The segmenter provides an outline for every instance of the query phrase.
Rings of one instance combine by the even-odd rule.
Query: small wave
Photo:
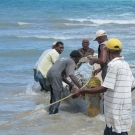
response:
[[[53,39],[58,40],[64,40],[75,39],[75,37],[70,37],[60,36],[56,37],[58,36],[50,36],[52,37],[48,36],[41,36],[43,35],[39,36],[38,35],[36,36],[17,36],[20,38],[31,38],[44,39],[48,39],[55,40]]]
[[[51,27],[51,28],[60,29],[75,29],[78,28],[76,29],[81,28],[88,25],[84,24],[76,23],[78,24],[68,23],[64,23],[62,24],[56,24],[52,26]]]
[[[88,22],[94,24],[100,25],[107,24],[135,24],[135,20],[105,20],[91,19],[67,19],[67,20],[79,22]],[[86,25],[87,25],[87,24],[86,23]]]
[[[18,24],[22,26],[23,25],[29,25],[31,23],[22,22],[18,22]]]
[[[45,109],[45,105],[44,104],[36,105],[35,109],[33,110],[33,115],[30,116],[30,118],[28,118],[32,120],[32,119],[39,118],[41,115],[47,114],[49,112]],[[36,111],[34,112],[34,111]],[[36,113],[35,113],[36,112]]]
[[[116,16],[129,16],[130,14],[130,16],[134,14],[131,12],[127,13],[124,13]]]
[[[51,28],[60,30],[61,29],[63,30],[68,29],[66,30],[73,29],[78,29],[86,27],[95,26],[99,26],[96,24],[86,23],[82,23],[76,22],[78,23],[73,23],[69,22],[71,23],[66,23],[60,24],[62,23],[58,24],[53,24],[55,25],[51,26]]]
[[[108,24],[135,24],[135,20],[91,20],[91,22],[92,22],[99,25]]]
[[[85,22],[90,20],[79,18],[81,19],[68,18],[62,18],[58,19],[56,18],[52,18],[54,19],[49,19],[48,22],[59,23],[59,22],[62,23],[77,22]]]
[[[0,38],[3,39],[5,38],[6,40],[7,38],[10,39],[8,38],[13,39],[23,38],[26,39],[24,38],[35,40],[82,40],[84,38],[83,35],[79,36],[77,35],[76,37],[76,32],[74,35],[68,36],[55,36],[51,35],[51,36],[37,35],[30,36],[28,35],[29,36],[19,35],[21,36],[17,35],[10,35],[12,36],[4,35],[5,36],[1,35],[3,36],[0,35]],[[70,34],[69,32],[68,34]],[[49,33],[48,35],[50,35]]]
[[[105,119],[104,115],[98,114],[100,115],[98,115],[95,117],[98,121],[98,119],[102,121],[105,121]]]
[[[86,19],[67,19],[67,20],[80,22],[86,22],[90,20]]]
[[[43,104],[38,105],[35,107],[35,110],[40,110],[39,112],[41,113],[47,113],[47,111],[45,110],[45,105]],[[41,110],[40,109],[41,109]]]
[[[35,81],[31,81],[30,84],[29,82],[26,88],[26,94],[31,95],[37,95],[38,93],[36,92],[39,92],[41,88],[38,82],[37,84]]]
[[[105,119],[104,115],[98,114],[100,115],[98,115],[94,118],[89,118],[89,116],[86,120],[87,123],[94,123],[93,119],[103,121],[105,121]]]
[[[31,23],[23,22],[0,22],[0,25],[3,26],[12,26],[16,27],[20,26],[29,25]]]
[[[65,23],[65,25],[70,26],[99,26],[96,24],[77,24],[69,23]]]

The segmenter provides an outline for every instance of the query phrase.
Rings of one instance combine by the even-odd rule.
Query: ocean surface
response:
[[[69,56],[70,52],[81,47],[82,38],[90,38],[90,47],[94,49],[97,53],[98,43],[92,40],[95,36],[96,31],[102,29],[106,31],[108,35],[108,38],[115,37],[121,40],[123,44],[122,54],[130,65],[135,65],[135,0],[60,0],[62,1],[54,0],[0,0],[0,124],[2,124],[13,119],[45,106],[49,104],[50,97],[49,93],[41,92],[38,84],[35,83],[33,79],[33,69],[34,65],[44,50],[51,48],[53,42],[58,41],[63,41],[65,49],[60,57]],[[36,135],[34,134],[43,135],[102,135],[105,125],[104,118],[101,114],[94,118],[89,118],[83,113],[79,112],[63,101],[60,106],[60,113],[52,116],[48,115],[47,107],[33,114],[0,127],[0,135]],[[133,125],[129,135],[134,135],[135,131],[135,94],[133,91],[133,109],[132,113]],[[134,75],[135,77],[135,69],[131,69]]]

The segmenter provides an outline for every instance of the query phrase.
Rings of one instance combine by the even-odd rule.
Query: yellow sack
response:
[[[98,77],[93,77],[89,80],[88,84],[88,88],[97,87],[101,86],[101,82]]]
[[[100,112],[100,94],[85,94],[85,96],[87,107],[87,112],[89,117],[93,117],[97,116]],[[87,87],[90,88],[98,87],[101,86],[101,82],[98,77],[92,77],[88,83]]]

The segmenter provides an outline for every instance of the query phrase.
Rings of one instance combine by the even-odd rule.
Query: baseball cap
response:
[[[111,50],[121,50],[122,49],[122,45],[121,41],[116,38],[111,38],[107,41],[106,46],[107,48]]]
[[[57,42],[53,42],[52,46],[55,46]]]
[[[101,36],[107,35],[107,34],[104,30],[100,30],[96,32],[96,35],[94,39],[92,40],[95,41],[96,41],[97,38]]]
[[[71,57],[82,57],[78,50],[73,50],[70,54]]]

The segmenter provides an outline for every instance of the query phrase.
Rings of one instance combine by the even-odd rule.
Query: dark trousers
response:
[[[128,135],[128,133],[126,132],[117,133],[112,131],[112,126],[110,129],[106,124],[106,127],[104,131],[104,135]]]
[[[61,95],[62,91],[54,90],[50,85],[51,91],[50,89],[51,100],[50,98],[50,103],[53,103],[61,99]],[[49,107],[49,114],[53,114],[58,113],[58,107],[59,109],[60,102],[54,104]]]
[[[46,85],[46,78],[41,78],[43,79],[39,78],[38,79],[38,80],[42,89],[41,91],[44,90],[47,92],[50,91],[50,87]]]

